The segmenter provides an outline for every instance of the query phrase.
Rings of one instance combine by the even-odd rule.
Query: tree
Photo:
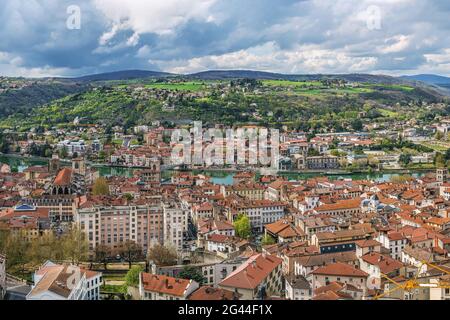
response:
[[[200,284],[202,284],[206,282],[207,281],[200,270],[197,268],[190,266],[185,266],[181,272],[179,274],[179,278],[184,279],[193,280]]]
[[[413,177],[409,175],[399,175],[397,176],[393,176],[390,178],[390,182],[394,183],[403,184],[408,182],[414,179],[413,178]]]
[[[412,158],[411,154],[401,154],[399,160],[401,164],[402,162],[403,166],[406,166],[410,164],[412,160]]]
[[[176,264],[177,262],[178,257],[175,248],[171,248],[164,246],[160,244],[155,245],[149,249],[147,256],[147,260],[149,261],[153,261],[157,266],[170,266]]]
[[[311,157],[320,156],[320,152],[313,148],[309,148],[308,152],[308,156]]]
[[[445,159],[443,155],[444,154],[437,152],[439,153],[436,153],[435,157],[434,162],[437,167],[444,167],[445,165]]]
[[[450,149],[447,149],[446,154],[445,152],[444,158],[447,162],[448,161],[450,160]]]
[[[276,240],[271,236],[267,234],[263,237],[262,242],[262,244],[263,246],[276,244]]]
[[[95,248],[95,261],[104,265],[104,269],[107,270],[108,260],[108,259],[111,255],[111,250],[108,246],[104,245],[100,245]]]
[[[60,148],[59,155],[59,156],[61,159],[65,159],[68,155],[68,151],[67,147],[64,146],[61,150]]]
[[[251,227],[250,220],[247,215],[243,214],[240,214],[234,223],[235,231],[236,235],[241,238],[246,239],[250,238],[251,234]]]
[[[93,186],[93,192],[92,190],[93,195],[97,196],[108,195],[110,194],[109,187],[109,186],[105,178],[101,177],[97,179],[96,179]]]
[[[62,238],[61,240],[63,251],[64,249],[65,258],[71,260],[72,264],[78,264],[82,261],[86,260],[88,256],[89,250],[89,244],[87,240],[84,232],[77,227],[73,226]]]
[[[127,286],[133,287],[137,287],[139,284],[139,279],[141,272],[143,272],[144,271],[142,267],[140,266],[133,266],[127,273],[125,278]]]
[[[351,122],[351,125],[354,131],[361,131],[363,128],[363,124],[361,120],[360,119],[356,119]]]
[[[30,252],[29,247],[29,243],[21,232],[17,234],[11,233],[7,236],[4,252],[8,258],[7,261],[7,268],[15,267],[19,267],[19,272],[23,275],[25,270],[25,266],[29,260],[29,254]]]
[[[129,269],[131,269],[132,265],[133,261],[134,262],[140,261],[138,260],[142,258],[143,255],[142,252],[143,251],[141,246],[135,242],[133,241],[128,241],[121,243],[121,244],[117,250],[117,254],[121,256],[123,258],[129,263]]]

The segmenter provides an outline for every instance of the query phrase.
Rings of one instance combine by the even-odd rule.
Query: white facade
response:
[[[179,251],[183,251],[184,241],[184,234],[188,228],[188,219],[190,212],[188,208],[181,203],[177,202],[172,202],[168,203],[163,203],[163,224],[164,244],[170,246],[174,246]]]

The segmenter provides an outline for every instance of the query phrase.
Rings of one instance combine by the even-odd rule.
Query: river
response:
[[[326,176],[331,180],[335,180],[343,178],[347,179],[360,180],[364,179],[382,182],[389,181],[392,177],[402,175],[398,173],[389,173],[377,172],[375,173],[352,173],[339,175],[335,175],[314,173],[281,173],[279,174],[286,177],[290,180],[304,180],[310,178],[321,176]],[[47,161],[39,159],[32,159],[23,157],[19,157],[0,155],[0,163],[5,163],[9,165],[13,172],[23,172],[27,167],[38,165],[47,165]],[[233,178],[236,173],[228,172],[213,171],[203,170],[193,170],[193,174],[203,174],[211,177],[213,183],[223,185],[229,185],[233,184]],[[132,177],[134,171],[139,169],[125,168],[118,168],[105,166],[103,167],[98,167],[101,176],[105,177],[114,176],[119,176]],[[167,171],[162,174],[163,179],[170,179],[174,172],[172,171]],[[415,172],[410,175],[416,178],[424,175],[426,172]]]

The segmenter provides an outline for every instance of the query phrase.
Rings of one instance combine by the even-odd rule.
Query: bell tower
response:
[[[438,168],[436,172],[436,180],[440,183],[446,183],[448,180],[448,169],[446,168]]]
[[[84,158],[77,158],[72,160],[72,169],[75,174],[82,175],[86,175],[86,164]]]
[[[58,155],[57,154],[53,154],[52,158],[49,162],[49,172],[52,173],[56,173],[60,171],[60,160]]]

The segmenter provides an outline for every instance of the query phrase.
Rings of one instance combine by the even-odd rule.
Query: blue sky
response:
[[[158,70],[179,73],[189,73],[212,69],[248,69],[288,73],[379,73],[397,75],[403,74],[432,73],[450,76],[450,2],[444,0],[209,0],[3,0],[0,4],[0,75],[15,76],[72,76],[128,69]],[[77,5],[81,10],[80,29],[67,29],[67,7]]]

